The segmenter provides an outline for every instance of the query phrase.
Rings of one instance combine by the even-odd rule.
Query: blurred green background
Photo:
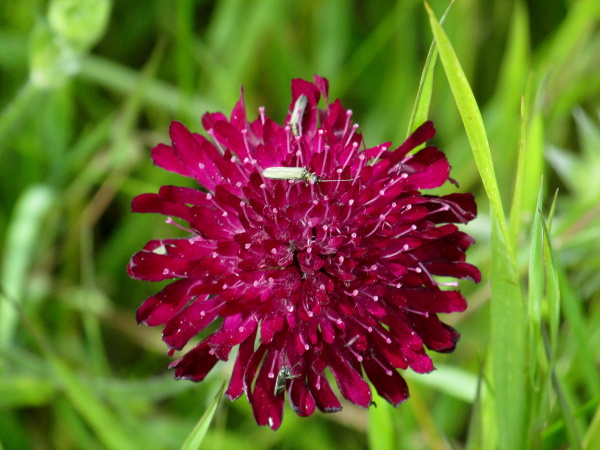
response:
[[[19,0],[0,3],[0,336],[0,446],[6,449],[179,448],[232,370],[230,365],[220,363],[202,384],[173,380],[160,330],[135,325],[136,307],[162,286],[130,280],[124,271],[129,259],[148,239],[174,236],[160,216],[129,214],[130,199],[141,192],[156,192],[161,184],[192,184],[151,165],[149,148],[166,141],[170,120],[183,121],[192,131],[201,132],[200,116],[207,111],[230,113],[243,84],[250,119],[256,117],[258,106],[281,124],[290,104],[290,80],[320,74],[330,80],[330,96],[352,110],[368,146],[404,140],[432,35],[422,1],[264,0],[156,0],[107,2],[98,0],[60,1]],[[518,259],[527,285],[528,240],[542,174],[548,207],[559,188],[552,227],[553,249],[561,267],[561,293],[569,302],[561,323],[558,359],[552,362],[582,442],[598,429],[600,330],[599,286],[600,252],[600,1],[539,0],[521,1],[456,0],[443,24],[483,113],[499,184],[507,211],[511,204],[519,147],[524,141],[526,167],[535,183],[525,186],[523,228]],[[396,410],[380,399],[370,413],[345,403],[342,413],[300,419],[287,407],[280,431],[257,427],[245,398],[221,402],[202,448],[236,449],[373,448],[476,448],[476,438],[488,424],[476,398],[479,375],[488,361],[490,236],[489,208],[451,90],[438,62],[429,116],[438,131],[433,143],[446,152],[461,190],[475,192],[481,214],[467,229],[479,241],[467,256],[482,269],[484,281],[478,286],[460,283],[471,307],[465,313],[444,318],[463,334],[456,353],[433,356],[439,370],[431,375],[407,376],[412,398]],[[533,424],[543,448],[565,448],[569,442],[556,394],[550,394],[539,423]],[[449,2],[431,0],[431,6],[439,19]]]

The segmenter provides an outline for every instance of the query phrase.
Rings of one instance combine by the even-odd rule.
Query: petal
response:
[[[258,425],[267,425],[276,431],[281,424],[283,415],[284,395],[274,395],[276,373],[271,372],[271,368],[274,367],[275,352],[269,351],[265,357],[261,368],[256,380],[255,386],[252,394],[253,398],[252,402],[252,407],[255,418]]]
[[[445,313],[460,312],[464,311],[467,307],[466,301],[459,291],[447,291],[420,289],[403,289],[403,293],[406,295],[408,307],[413,311],[426,315],[433,313]]]
[[[449,177],[450,170],[450,166],[444,154],[434,147],[427,147],[417,153],[410,159],[408,163],[402,166],[402,173],[408,173],[409,175],[405,185],[407,189],[432,189],[443,185]]]
[[[152,296],[145,300],[137,311],[136,318],[138,323],[142,323],[149,326],[155,326],[164,324],[193,297],[189,294],[189,290],[196,282],[193,280],[183,279],[174,282],[168,285],[156,295]]]
[[[242,394],[244,387],[244,374],[250,360],[254,352],[254,345],[256,334],[255,330],[247,339],[240,344],[237,357],[234,366],[229,385],[225,395],[232,401],[238,398]]]
[[[182,165],[186,168],[190,175],[197,179],[200,174],[202,173],[200,156],[201,151],[199,143],[194,139],[192,134],[181,122],[173,121],[170,126],[169,132],[173,147],[174,152],[180,161]]]
[[[172,202],[170,202],[160,198],[158,194],[146,193],[148,194],[140,194],[133,199],[131,208],[132,212],[147,213],[157,213],[169,216],[174,216],[189,222],[191,218],[190,208],[183,204]]]
[[[197,382],[202,381],[218,361],[217,357],[213,355],[210,348],[205,340],[178,360],[170,364],[169,368],[175,368],[175,379],[186,379]]]
[[[452,327],[441,322],[437,316],[433,315],[426,317],[417,315],[413,315],[413,324],[417,332],[424,342],[427,347],[432,350],[445,353],[453,351],[457,343],[460,338],[460,334]]]
[[[163,341],[173,349],[180,350],[186,345],[189,340],[198,334],[205,328],[213,322],[217,316],[216,309],[224,302],[218,297],[214,297],[209,299],[196,300],[190,305],[185,308],[170,319],[165,326],[163,332]]]
[[[367,375],[375,387],[379,395],[384,398],[390,403],[396,407],[409,398],[409,394],[408,387],[405,381],[396,370],[390,367],[382,367],[382,365],[370,357],[366,357],[363,362],[363,366]]]
[[[476,267],[468,263],[445,261],[431,261],[424,264],[429,272],[435,275],[451,277],[462,279],[468,279],[478,284],[481,280],[481,273]]]
[[[183,204],[210,206],[214,205],[211,199],[211,195],[194,188],[183,187],[166,185],[167,186],[161,186],[159,193],[160,198],[168,201]]]
[[[194,206],[191,210],[192,219],[190,223],[200,234],[208,239],[219,240],[232,240],[233,235],[238,231],[237,224],[232,223],[222,210],[200,206]]]
[[[291,379],[291,382],[289,391],[290,397],[290,404],[292,408],[299,416],[304,417],[312,415],[315,409],[315,401],[310,391],[307,387],[303,378]]]
[[[396,164],[404,158],[410,151],[424,143],[428,140],[434,137],[436,131],[431,121],[426,121],[412,133],[402,145],[393,151],[389,158],[390,160],[390,166]]]
[[[344,357],[337,348],[333,347],[330,353],[329,365],[344,398],[357,405],[368,408],[372,400],[371,392],[368,384],[363,379],[360,373],[356,371]]]
[[[446,209],[437,208],[438,212],[430,214],[428,218],[437,223],[442,223],[446,222],[453,223],[466,223],[475,218],[477,213],[476,206],[473,196],[469,193],[457,193],[441,197],[436,200],[438,203],[447,207]]]
[[[160,281],[175,278],[186,277],[187,273],[193,265],[194,261],[184,259],[145,251],[141,251],[133,255],[128,267],[128,272],[130,276],[136,279],[148,281]]]
[[[151,158],[154,164],[168,171],[176,173],[187,177],[191,177],[190,173],[177,155],[172,147],[164,144],[160,144],[151,149]]]
[[[313,367],[308,369],[307,373],[308,377],[308,383],[310,391],[315,401],[317,407],[323,412],[335,412],[340,411],[342,407],[338,399],[332,389],[325,375],[322,371],[318,371]]]
[[[244,368],[243,380],[244,390],[250,404],[254,404],[254,398],[252,388],[256,373],[264,355],[269,348],[265,345],[260,345],[252,354]]]

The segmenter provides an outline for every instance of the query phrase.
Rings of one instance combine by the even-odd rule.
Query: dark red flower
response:
[[[258,424],[276,429],[281,425],[285,389],[295,412],[301,416],[311,415],[316,407],[328,413],[342,409],[325,370],[330,370],[344,398],[367,409],[373,399],[367,377],[381,396],[396,406],[408,398],[408,388],[397,368],[426,373],[435,369],[424,347],[439,352],[453,352],[460,334],[437,318],[437,314],[463,311],[467,306],[462,294],[435,281],[435,275],[480,281],[479,269],[465,262],[465,250],[475,242],[453,224],[466,223],[477,215],[473,195],[424,196],[419,190],[438,187],[448,180],[450,167],[444,154],[432,146],[408,153],[435,135],[431,121],[420,126],[400,147],[390,151],[390,142],[366,149],[349,112],[338,101],[328,103],[328,80],[317,76],[314,83],[298,79],[292,81],[292,103],[285,127],[275,123],[261,111],[257,120],[248,122],[242,96],[229,118],[220,113],[206,114],[202,122],[212,142],[174,121],[170,128],[171,146],[160,144],[152,150],[152,161],[162,168],[195,179],[204,190],[163,185],[157,194],[141,194],[133,200],[132,211],[168,215],[188,224],[189,238],[151,241],[132,257],[128,270],[131,277],[148,281],[176,280],[141,305],[136,319],[150,326],[164,325],[163,339],[174,353],[200,333],[202,341],[172,364],[176,377],[200,382],[219,360],[226,361],[234,347],[239,347],[226,396],[235,400],[245,391]],[[274,170],[286,180],[263,177],[263,170],[274,167],[306,168],[306,172]],[[325,111],[317,108],[321,96],[325,102]]]

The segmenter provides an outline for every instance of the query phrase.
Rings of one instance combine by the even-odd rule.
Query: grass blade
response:
[[[117,416],[103,403],[97,397],[90,386],[77,377],[62,361],[52,355],[49,361],[58,380],[73,408],[83,417],[102,444],[104,448],[125,450],[139,448],[141,443],[146,441],[133,437],[125,430]]]
[[[493,381],[497,416],[498,444],[500,449],[526,448],[524,426],[526,422],[527,401],[526,386],[526,355],[524,351],[526,340],[525,314],[523,300],[517,273],[508,251],[508,247],[495,215],[492,215],[492,259],[491,282],[492,291],[491,306],[491,352],[493,364]]]
[[[508,235],[502,203],[496,179],[487,136],[480,111],[460,63],[449,40],[428,4],[425,3],[432,30],[443,66],[467,134],[481,178],[493,211],[497,218],[501,233],[505,242],[509,243]],[[512,248],[509,248],[509,254],[514,261]]]
[[[53,189],[46,185],[33,185],[23,192],[15,205],[12,219],[7,233],[0,277],[1,288],[0,295],[7,297],[0,304],[0,348],[6,348],[10,345],[15,331],[17,318],[17,311],[11,302],[15,302],[21,306],[25,295],[29,270],[33,262],[46,217],[51,211],[56,201],[56,195]]]
[[[206,434],[209,426],[215,413],[220,400],[222,398],[225,387],[225,383],[223,383],[218,393],[185,441],[181,448],[183,450],[192,450],[199,449]]]
[[[394,443],[394,427],[393,423],[394,409],[382,398],[375,395],[377,407],[369,408],[369,425],[367,429],[367,436],[369,444],[369,448],[373,450],[392,450],[397,447]]]
[[[424,67],[421,77],[417,94],[409,122],[407,137],[421,124],[427,120],[433,87],[433,77],[435,65],[437,58],[437,50],[434,43],[432,42]]]
[[[429,49],[420,80],[416,99],[411,114],[407,134],[407,138],[419,126],[428,119],[429,110],[433,88],[433,79],[435,64],[437,60],[438,51],[434,40]],[[440,20],[440,24],[443,23],[455,0],[452,0],[449,4]]]

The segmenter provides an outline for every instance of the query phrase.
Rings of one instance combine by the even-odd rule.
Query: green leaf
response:
[[[183,450],[192,450],[199,449],[206,434],[209,426],[216,411],[217,407],[225,389],[225,381],[216,396],[185,441],[181,448]]]
[[[29,271],[33,263],[46,217],[51,212],[56,200],[56,194],[50,186],[44,185],[34,185],[26,189],[20,196],[16,203],[7,234],[4,253],[2,259],[2,270],[0,276],[1,289],[0,293],[5,299],[0,304],[0,348],[5,348],[11,343],[15,331],[17,316],[17,305],[22,306],[26,290]]]
[[[506,42],[506,49],[502,57],[502,62],[494,94],[493,102],[499,104],[503,115],[513,115],[513,105],[515,101],[521,98],[527,77],[530,71],[530,45],[529,41],[530,31],[528,27],[529,19],[527,12],[527,8],[520,2],[515,2],[508,35]]]
[[[585,390],[588,397],[600,397],[600,377],[595,362],[595,358],[591,357],[594,353],[589,337],[592,331],[586,322],[586,317],[582,306],[584,303],[582,299],[570,282],[563,264],[559,261],[554,261],[554,266],[557,272],[560,290],[560,294],[562,310],[566,324],[570,332],[570,336],[574,341],[574,347],[576,354],[571,356],[575,359],[575,364],[578,370],[585,381]]]
[[[56,377],[73,407],[85,420],[105,448],[123,450],[140,448],[139,437],[135,437],[122,427],[122,422],[107,405],[101,402],[91,388],[89,383],[85,383],[79,378],[61,361],[57,358],[49,355],[49,361]]]
[[[17,408],[31,408],[49,404],[56,395],[57,391],[55,384],[50,379],[20,374],[18,375],[4,375],[0,377],[0,408],[4,409]]]
[[[386,400],[375,394],[375,402],[378,407],[370,407],[368,413],[369,421],[369,425],[367,429],[367,436],[369,444],[369,448],[373,450],[392,450],[396,448],[394,436],[394,429],[393,422],[394,410],[390,404]]]
[[[434,388],[447,395],[469,403],[473,403],[477,394],[478,379],[477,375],[459,367],[436,363],[436,370],[430,373],[425,377],[420,374],[408,372],[403,376],[410,381]]]
[[[528,328],[528,343],[527,352],[529,356],[529,370],[530,381],[533,392],[539,393],[540,389],[540,381],[538,375],[538,362],[541,357],[540,352],[543,352],[543,348],[541,328],[542,316],[542,304],[544,296],[544,267],[542,258],[543,232],[541,221],[541,211],[543,200],[543,181],[540,185],[537,209],[532,227],[529,261],[528,302],[527,312]]]
[[[561,302],[559,277],[557,271],[555,253],[552,247],[551,240],[550,227],[554,208],[552,208],[548,224],[542,216],[541,221],[543,229],[543,250],[545,277],[546,284],[545,289],[546,293],[547,313],[548,326],[549,330],[548,336],[550,353],[549,358],[553,365],[555,361],[558,343],[558,337],[560,322],[560,308]]]
[[[416,99],[413,108],[409,122],[407,137],[419,126],[428,119],[429,108],[431,101],[433,86],[433,77],[435,65],[437,58],[437,50],[433,42],[429,50],[420,81]]]
[[[497,183],[486,132],[480,111],[460,63],[448,38],[436,18],[428,3],[424,3],[429,15],[429,20],[443,66],[466,131],[481,178],[493,211],[497,218],[501,233],[505,242],[509,243],[508,235],[502,203]],[[513,261],[513,250],[508,248],[509,255]]]
[[[493,391],[495,396],[497,420],[496,425],[500,449],[510,449],[525,448],[525,426],[527,415],[527,396],[525,387],[527,378],[525,344],[525,314],[523,300],[518,277],[515,267],[509,254],[508,247],[495,215],[492,215],[492,253],[491,286],[492,290],[491,303],[491,350],[493,365]]]
[[[597,444],[600,440],[600,408],[597,408],[588,430],[584,439],[583,445],[583,449],[588,450],[593,450]]]
[[[523,210],[522,206],[523,188],[523,181],[525,169],[525,132],[526,124],[524,99],[521,100],[521,120],[520,143],[519,147],[517,168],[515,178],[515,183],[509,219],[509,227],[512,247],[516,248],[520,232]]]
[[[423,123],[428,120],[433,87],[434,70],[437,59],[438,52],[434,40],[430,46],[421,76],[417,95],[408,126],[407,137],[419,127]],[[443,23],[453,3],[451,2],[446,9],[439,23]]]

